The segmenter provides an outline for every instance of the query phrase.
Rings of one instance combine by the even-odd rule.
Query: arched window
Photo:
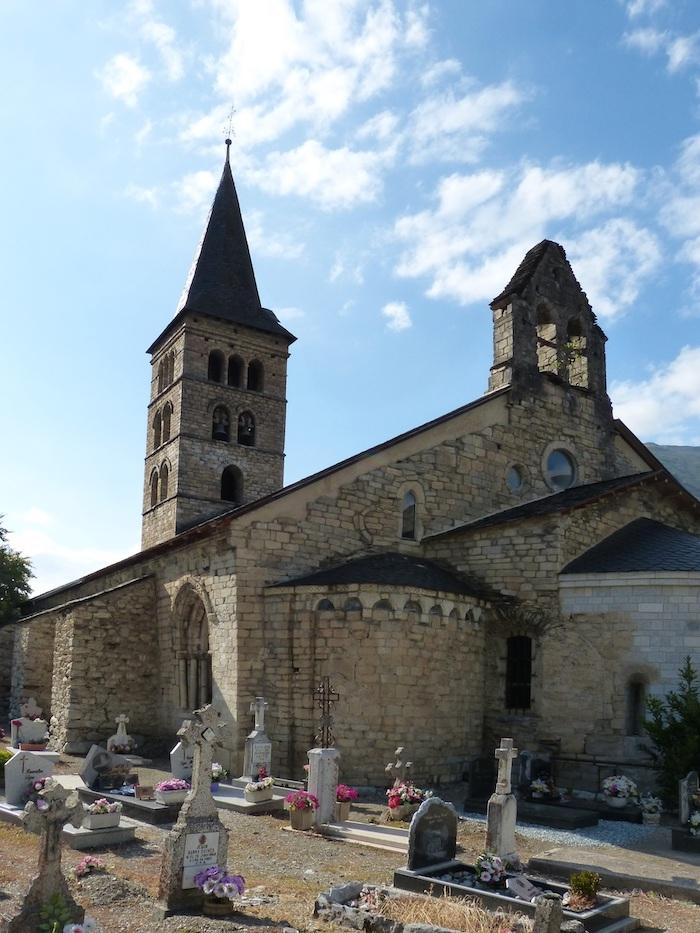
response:
[[[528,710],[531,706],[532,652],[532,640],[526,636],[514,636],[507,639],[506,674],[506,681],[505,700],[507,708],[513,710]]]
[[[243,370],[243,361],[239,356],[235,355],[229,358],[228,363],[227,381],[229,386],[240,388],[242,384]]]
[[[191,586],[187,585],[180,591],[176,600],[174,613],[176,626],[177,661],[178,665],[177,680],[178,703],[181,709],[190,711],[210,703],[212,699],[212,670],[211,655],[209,650],[208,625],[204,603]]]
[[[645,717],[647,686],[646,682],[642,676],[634,675],[628,682],[626,692],[626,734],[630,736],[639,736],[643,734],[643,725]]]
[[[249,411],[243,411],[238,418],[238,428],[237,435],[238,443],[242,445],[251,447],[255,446],[256,430],[254,415]]]
[[[160,501],[164,501],[168,495],[168,488],[169,472],[168,465],[164,463],[161,467],[160,474]]]
[[[157,470],[154,470],[151,475],[150,482],[150,506],[153,507],[157,505],[158,499],[158,485],[159,479]]]
[[[165,386],[165,379],[164,362],[165,361],[161,360],[158,367],[158,393],[162,392]]]
[[[431,608],[429,612],[429,621],[432,623],[436,623],[441,621],[443,617],[442,607],[438,604],[434,604]]]
[[[228,501],[237,504],[241,504],[243,499],[243,477],[240,469],[235,466],[229,466],[224,469],[221,479],[221,500]]]
[[[363,605],[360,599],[356,597],[349,597],[345,602],[343,607],[344,611],[348,613],[353,612],[357,612],[361,613],[363,610]]]
[[[422,607],[416,600],[408,600],[404,607],[404,611],[406,614],[409,621],[415,622],[420,621],[422,613]]]
[[[320,600],[316,607],[316,611],[334,611],[335,607],[332,601],[326,598]]]
[[[227,442],[230,440],[230,419],[228,411],[224,406],[215,406],[212,417],[212,440]]]
[[[588,370],[587,341],[579,318],[572,318],[567,325],[567,336],[564,350],[566,357],[568,380],[571,385],[587,388],[589,384]]]
[[[161,435],[162,421],[160,412],[156,412],[153,421],[153,450],[159,447],[161,443]]]
[[[262,391],[263,387],[263,366],[261,362],[257,360],[253,360],[248,364],[247,381],[247,389],[251,391]]]
[[[373,607],[373,613],[377,613],[379,617],[386,616],[393,612],[393,607],[391,602],[387,599],[381,599],[375,603]]]
[[[547,308],[540,306],[537,311],[537,323],[536,327],[537,337],[537,349],[538,367],[541,372],[558,373],[557,344],[557,329],[555,321]]]
[[[162,422],[162,439],[163,443],[167,442],[170,438],[171,426],[171,418],[173,409],[171,403],[166,403],[163,409]]]
[[[411,490],[404,494],[402,506],[401,535],[402,539],[414,540],[416,536],[416,496]]]
[[[175,355],[173,350],[168,354],[167,361],[167,384],[170,385],[174,380],[174,375]]]
[[[219,383],[223,383],[225,361],[224,354],[218,350],[212,350],[209,355],[208,362],[208,380]]]

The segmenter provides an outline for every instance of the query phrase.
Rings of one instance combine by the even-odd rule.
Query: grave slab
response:
[[[242,788],[229,785],[219,784],[219,790],[212,794],[217,807],[249,815],[256,815],[277,812],[284,808],[284,796],[273,795],[272,799],[253,803],[246,801]]]
[[[122,816],[119,826],[96,830],[90,830],[83,827],[76,827],[70,824],[63,826],[62,839],[65,844],[76,850],[85,850],[134,841],[138,823]],[[22,825],[23,808],[9,805],[0,797],[0,821],[16,825]]]
[[[407,857],[409,832],[404,829],[393,828],[383,824],[371,824],[353,821],[346,821],[341,824],[325,824],[318,830],[324,835],[344,842],[371,847],[402,854]]]
[[[105,798],[113,802],[119,802],[123,804],[123,813],[130,818],[138,821],[156,825],[173,822],[177,819],[181,804],[162,804],[154,800],[138,799],[134,797],[93,790],[87,787],[80,787],[79,792],[81,800],[86,803],[91,803],[100,798]]]
[[[607,818],[606,815],[601,815],[595,810],[571,806],[552,805],[542,802],[518,801],[518,813],[521,821],[561,829],[575,829],[593,826],[599,824],[599,818]],[[486,813],[487,801],[467,798],[464,803],[464,811],[469,812]]]

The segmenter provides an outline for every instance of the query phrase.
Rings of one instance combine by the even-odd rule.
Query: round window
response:
[[[521,470],[517,465],[512,465],[507,469],[506,476],[506,483],[509,490],[513,493],[519,492],[523,485],[523,475]]]
[[[569,453],[560,449],[555,449],[548,455],[546,463],[546,480],[551,487],[556,490],[563,490],[569,488],[574,482],[576,475],[575,463]]]

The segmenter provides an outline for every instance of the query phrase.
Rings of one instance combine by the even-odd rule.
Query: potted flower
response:
[[[602,782],[602,790],[609,807],[616,808],[625,808],[629,799],[638,797],[638,790],[636,784],[630,779],[623,775],[615,775],[607,778]]]
[[[432,796],[432,792],[421,789],[410,782],[397,781],[386,793],[389,819],[393,821],[409,819],[424,800]]]
[[[218,791],[220,782],[224,780],[228,777],[228,772],[219,762],[213,762],[211,768],[211,789],[212,793]]]
[[[502,888],[505,886],[506,874],[506,869],[505,864],[501,858],[495,855],[484,853],[475,860],[476,881],[491,888]]]
[[[273,778],[268,775],[265,767],[260,767],[258,771],[257,779],[246,784],[244,788],[244,796],[247,802],[256,803],[271,800],[273,796]]]
[[[297,790],[288,794],[285,798],[285,808],[289,811],[291,828],[298,830],[308,830],[312,827],[314,815],[314,811],[320,806],[316,796],[304,790]]]
[[[642,819],[644,824],[651,825],[658,825],[660,822],[660,817],[663,810],[663,804],[661,799],[649,793],[643,795],[638,799],[642,810]]]
[[[92,933],[98,929],[96,921],[87,915],[86,914],[84,920],[80,923],[75,924],[71,923],[66,924],[63,928],[63,933]]]
[[[700,811],[694,811],[691,815],[688,821],[689,831],[691,836],[696,837],[700,837]]]
[[[226,868],[215,865],[202,870],[194,878],[195,886],[204,893],[203,913],[209,916],[225,916],[233,913],[233,901],[245,891],[245,879],[240,875],[230,874]]]
[[[547,782],[541,778],[537,778],[530,783],[530,794],[533,799],[542,799],[550,796],[550,788]]]
[[[155,784],[154,793],[156,801],[165,804],[183,803],[191,785],[186,781],[181,779],[171,779]]]
[[[336,799],[334,817],[335,822],[343,822],[348,821],[352,802],[356,801],[359,796],[358,791],[354,788],[343,784],[339,784],[336,789]]]
[[[94,873],[101,873],[106,872],[106,865],[100,858],[88,855],[82,858],[78,864],[74,867],[73,872],[75,876],[79,880]]]
[[[83,818],[83,827],[92,830],[114,827],[119,825],[121,812],[123,808],[122,803],[118,802],[111,802],[105,798],[101,798],[88,805],[84,805],[85,814]]]
[[[589,910],[596,906],[598,898],[598,893],[601,883],[601,878],[599,874],[589,871],[581,871],[571,875],[569,881],[569,890],[564,893],[562,903],[568,910],[577,911]]]

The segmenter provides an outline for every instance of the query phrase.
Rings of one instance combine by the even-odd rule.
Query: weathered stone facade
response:
[[[55,718],[54,741],[60,748],[91,740],[118,711],[128,713],[133,731],[172,738],[182,719],[211,698],[226,724],[224,760],[239,774],[252,697],[266,695],[275,772],[298,779],[318,723],[312,690],[327,673],[341,695],[335,714],[343,780],[381,784],[385,764],[397,744],[408,745],[418,780],[459,778],[473,759],[504,734],[522,748],[548,747],[559,756],[562,771],[591,768],[584,781],[595,786],[602,763],[625,762],[631,753],[625,730],[624,678],[641,664],[640,647],[653,648],[646,614],[623,612],[614,586],[602,604],[589,585],[577,589],[559,576],[570,561],[641,515],[699,534],[698,505],[613,416],[605,389],[604,337],[557,244],[545,243],[531,251],[506,292],[495,301],[495,360],[487,396],[282,490],[287,338],[238,323],[184,312],[154,346],[144,507],[144,540],[153,544],[139,555],[32,602],[31,615],[17,627],[12,701],[31,691]],[[697,581],[681,580],[688,617],[668,624],[674,650],[659,663],[646,654],[642,664],[649,689],[661,688],[678,653],[697,647],[689,625],[699,605]],[[212,412],[221,404],[231,413],[255,412],[256,446],[212,439]],[[264,381],[230,386],[209,367],[211,353],[263,363]],[[353,578],[360,557],[395,554],[416,572],[397,580],[382,576],[379,563]],[[224,466],[234,464],[244,475],[244,494],[233,510],[216,489]],[[149,476],[168,459],[168,497],[151,508]],[[518,637],[528,645],[514,700],[511,646]],[[455,585],[416,583],[427,564],[450,573]],[[326,567],[343,573],[326,584],[303,579]],[[113,670],[137,655],[127,683],[114,679]],[[408,493],[414,509],[407,534],[405,506]],[[164,411],[171,404],[167,441],[163,435]],[[653,619],[666,626],[665,607]]]

